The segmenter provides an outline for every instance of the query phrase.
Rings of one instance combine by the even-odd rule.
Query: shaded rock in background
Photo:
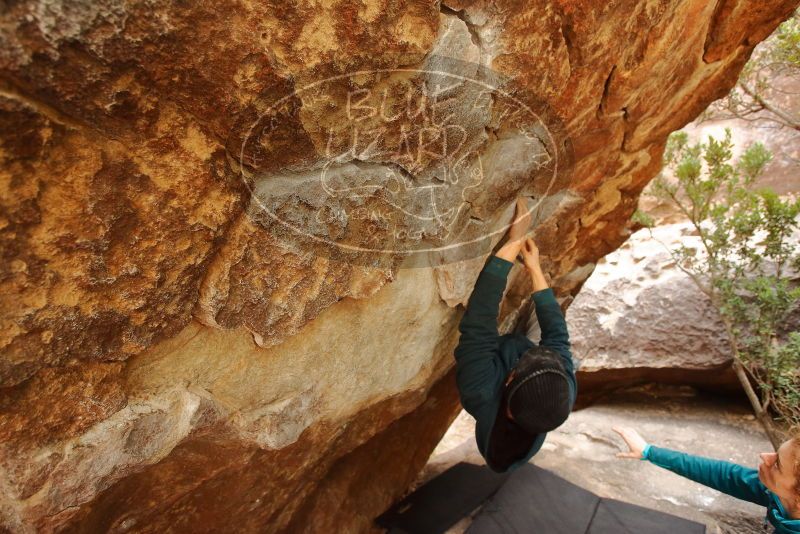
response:
[[[636,233],[618,250],[601,260],[571,305],[567,316],[574,353],[583,361],[578,376],[583,403],[610,389],[645,382],[692,385],[727,392],[740,391],[738,380],[732,370],[727,338],[721,321],[705,295],[700,292],[689,277],[676,267],[667,248],[682,244],[688,247],[700,247],[699,238],[691,234],[689,226],[685,223],[655,227],[652,238],[647,229]]]

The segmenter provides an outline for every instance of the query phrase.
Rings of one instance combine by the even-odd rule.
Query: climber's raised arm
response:
[[[506,285],[508,274],[523,245],[523,239],[531,220],[524,202],[520,199],[517,203],[514,222],[509,229],[507,242],[495,254],[490,256],[479,275],[459,326],[460,336],[459,343],[455,350],[457,381],[463,407],[474,416],[476,411],[486,405],[486,399],[492,396],[505,375],[498,367],[499,337],[497,322],[500,302]]]
[[[533,290],[532,298],[537,318],[541,331],[540,345],[552,349],[558,353],[564,361],[565,368],[573,382],[576,365],[571,352],[569,337],[566,321],[552,289],[549,287],[541,267],[538,248],[532,238],[526,238],[522,251],[523,260],[531,278]]]
[[[757,470],[729,462],[689,454],[648,444],[635,429],[627,427],[613,427],[612,429],[622,437],[629,449],[628,452],[617,453],[617,457],[645,460],[684,477],[734,497],[764,506],[769,506],[769,497],[767,489],[761,481]]]
[[[532,281],[532,287],[534,293],[548,288],[549,286],[541,268],[539,250],[535,242],[532,238],[526,238],[523,245],[522,251],[523,261]]]

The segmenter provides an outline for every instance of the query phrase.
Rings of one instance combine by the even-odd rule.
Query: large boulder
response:
[[[691,385],[712,390],[732,393],[742,389],[731,367],[732,360],[730,346],[721,318],[705,294],[700,291],[690,277],[677,267],[670,252],[679,245],[701,249],[702,245],[689,224],[685,222],[657,226],[652,230],[642,229],[635,233],[617,250],[601,260],[569,308],[568,314],[573,352],[583,361],[579,373],[582,403],[612,389],[647,382]]]
[[[0,11],[0,467],[0,526],[13,531],[361,531],[408,486],[459,409],[451,371],[458,320],[480,266],[506,228],[516,195],[529,196],[546,269],[565,304],[575,295],[597,260],[623,243],[638,194],[659,168],[666,137],[731,88],[753,48],[796,8],[797,0],[565,2],[247,2],[225,1],[201,4],[13,2]],[[502,312],[504,329],[513,323],[529,287],[516,268]]]

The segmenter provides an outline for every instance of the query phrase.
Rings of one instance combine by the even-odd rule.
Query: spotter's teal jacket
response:
[[[772,524],[777,534],[800,534],[800,520],[790,518],[776,495],[767,489],[759,479],[757,470],[729,462],[696,456],[647,444],[643,452],[643,459],[689,479],[737,498],[767,507],[766,521]]]
[[[492,254],[486,263],[478,278],[459,326],[460,336],[459,343],[455,350],[457,384],[463,408],[476,419],[476,438],[478,449],[491,469],[498,471],[504,470],[492,464],[487,454],[489,440],[499,407],[506,378],[521,356],[536,344],[522,334],[499,335],[497,323],[499,307],[512,263]],[[551,287],[533,293],[531,297],[542,333],[539,345],[553,349],[561,356],[569,379],[570,403],[574,405],[577,389],[575,373],[566,322]],[[512,470],[526,463],[541,447],[547,433],[537,435],[527,454],[511,465],[507,470]]]

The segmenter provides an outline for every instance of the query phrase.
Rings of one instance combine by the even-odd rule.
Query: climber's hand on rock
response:
[[[547,280],[541,268],[539,250],[536,244],[532,238],[526,238],[524,242],[521,250],[523,261],[530,277],[534,293],[543,290],[549,287]]]
[[[516,202],[516,206],[514,218],[508,233],[509,242],[519,241],[525,237],[530,227],[532,218],[531,217],[530,211],[527,206],[527,200],[523,197],[519,197]]]
[[[504,245],[497,251],[496,256],[513,263],[520,253],[523,246],[525,237],[531,224],[531,218],[526,201],[523,197],[517,198],[514,218],[510,227],[507,233],[508,239]]]
[[[629,449],[629,452],[621,452],[616,454],[616,457],[621,458],[642,459],[644,449],[647,445],[647,443],[635,429],[628,427],[613,427],[612,430],[620,435],[626,443]]]
[[[521,252],[525,266],[530,271],[541,269],[540,262],[539,249],[532,238],[527,238],[524,243]]]

